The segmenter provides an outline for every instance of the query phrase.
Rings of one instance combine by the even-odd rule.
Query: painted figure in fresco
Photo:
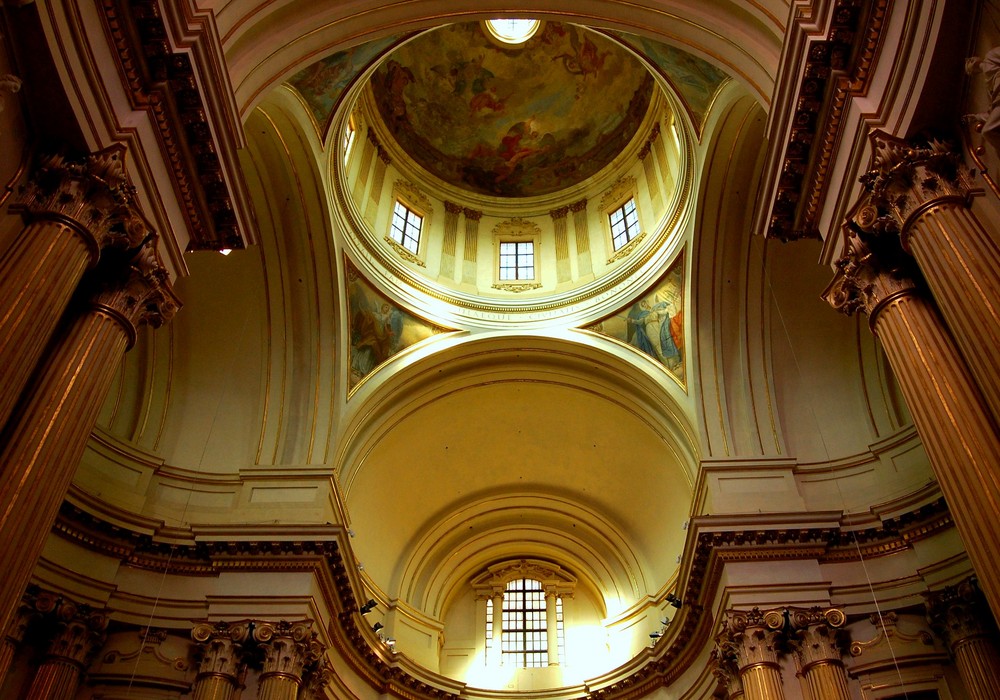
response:
[[[627,320],[628,329],[627,342],[655,359],[660,359],[658,354],[650,338],[649,328],[657,319],[655,312],[651,308],[649,302],[644,299],[632,306],[628,313]]]
[[[388,116],[397,123],[406,122],[407,109],[404,97],[404,91],[407,86],[415,81],[412,71],[395,60],[389,60],[386,65],[386,73],[384,77],[384,90],[388,100],[389,112]]]
[[[579,33],[572,33],[569,38],[574,54],[565,53],[554,57],[553,61],[560,60],[568,73],[585,77],[589,75],[597,76],[599,72],[603,67],[606,58],[610,55],[611,51],[599,52],[597,46],[585,35],[581,43]]]
[[[402,329],[402,320],[398,310],[393,314],[393,308],[387,303],[382,303],[379,309],[372,309],[361,305],[355,312],[351,321],[352,358],[352,368],[358,375],[363,377],[398,351]]]

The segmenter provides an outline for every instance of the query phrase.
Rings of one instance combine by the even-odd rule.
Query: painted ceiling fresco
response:
[[[425,169],[448,183],[487,195],[515,197],[553,193],[591,177],[615,158],[633,137],[649,106],[654,82],[647,70],[628,52],[603,36],[574,25],[546,22],[540,31],[523,45],[502,48],[487,37],[479,23],[452,25],[421,36],[391,53],[373,75],[372,86],[382,117],[399,144]]]
[[[386,363],[390,358],[405,349],[436,334],[448,331],[407,312],[373,287],[349,261],[345,259],[345,266],[347,274],[347,287],[349,335],[349,367],[348,390],[353,390],[363,379]]]
[[[371,61],[386,49],[399,41],[401,37],[391,37],[370,42],[335,53],[320,60],[292,76],[289,82],[301,95],[309,107],[321,134],[325,134],[328,122],[341,97],[357,75],[363,71]]]
[[[615,36],[650,61],[670,84],[683,102],[693,123],[700,134],[715,95],[720,87],[730,77],[726,73],[698,57],[672,46],[623,32],[614,32]]]
[[[652,290],[629,306],[591,326],[587,329],[616,339],[647,355],[659,364],[683,387],[685,383],[685,342],[683,317],[684,311],[684,282],[683,278],[684,256],[680,255]]]

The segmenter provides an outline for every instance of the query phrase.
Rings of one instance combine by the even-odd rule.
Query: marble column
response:
[[[865,203],[854,222],[871,235],[898,237],[902,249],[913,256],[952,335],[975,380],[996,423],[1000,426],[1000,248],[970,207],[974,190],[972,176],[959,155],[940,142],[917,146],[875,129],[870,135],[874,155],[871,169],[861,179],[866,191]]]
[[[846,671],[841,659],[840,634],[847,617],[841,610],[817,608],[786,608],[791,631],[789,645],[794,653],[800,675],[809,689],[809,697],[813,700],[853,700],[848,685]]]
[[[106,615],[85,605],[78,605],[62,599],[54,613],[56,622],[54,634],[49,642],[44,660],[37,670],[25,700],[65,700],[76,697],[81,681],[91,659],[103,643],[107,622]]]
[[[263,655],[263,666],[258,679],[258,700],[295,700],[302,685],[304,672],[308,666],[316,664],[323,656],[325,650],[312,631],[312,620],[296,621],[254,622],[252,635]]]
[[[994,700],[1000,697],[1000,652],[997,647],[996,628],[975,579],[968,579],[961,583],[931,594],[927,600],[928,617],[932,627],[946,642],[971,700]]]
[[[783,611],[773,610],[762,612],[755,607],[752,611],[731,610],[726,612],[722,631],[716,640],[724,658],[733,659],[746,700],[784,700],[779,658],[781,637],[784,624]]]
[[[550,589],[546,591],[545,595],[546,611],[546,631],[548,666],[559,666],[558,643],[558,628],[557,607],[558,595],[555,590]]]
[[[42,162],[10,211],[20,213],[26,225],[0,260],[0,367],[4,367],[4,380],[0,385],[0,428],[5,424],[84,272],[96,264],[103,249],[108,247],[131,248],[138,246],[146,235],[147,227],[134,204],[134,190],[128,182],[124,167],[125,146],[117,145],[93,154],[81,161],[70,161],[61,156],[50,157]]]
[[[977,387],[933,303],[929,301],[918,283],[919,275],[910,258],[899,250],[898,240],[847,233],[844,256],[838,261],[835,278],[823,295],[834,308],[849,314],[860,310],[868,314],[870,327],[880,340],[899,384],[930,462],[994,613],[1000,612],[1000,469],[1000,437]]]
[[[135,342],[137,325],[144,323],[157,326],[170,318],[179,306],[153,240],[148,241],[131,259],[118,265],[106,259],[91,279],[89,298],[70,314],[58,339],[40,365],[17,415],[8,426],[9,441],[0,450],[0,568],[5,574],[0,580],[0,629],[5,629],[21,598],[81,458],[99,410],[124,353]]]
[[[200,623],[192,629],[192,638],[197,644],[199,663],[198,672],[193,689],[193,700],[231,700],[240,686],[244,668],[243,655],[244,645],[248,638],[249,628],[246,622],[233,623],[220,622],[216,623]]]

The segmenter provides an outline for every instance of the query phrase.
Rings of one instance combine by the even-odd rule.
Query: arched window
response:
[[[487,665],[496,664],[516,668],[535,668],[558,665],[565,657],[563,606],[563,596],[571,593],[576,580],[557,567],[539,562],[522,560],[515,565],[496,566],[479,577],[473,583],[483,591],[482,598],[485,602],[485,657]]]

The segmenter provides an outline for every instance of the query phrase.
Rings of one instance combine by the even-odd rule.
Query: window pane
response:
[[[612,235],[614,251],[619,249],[637,236],[640,232],[637,211],[634,199],[630,199],[620,207],[609,214],[609,221]]]

